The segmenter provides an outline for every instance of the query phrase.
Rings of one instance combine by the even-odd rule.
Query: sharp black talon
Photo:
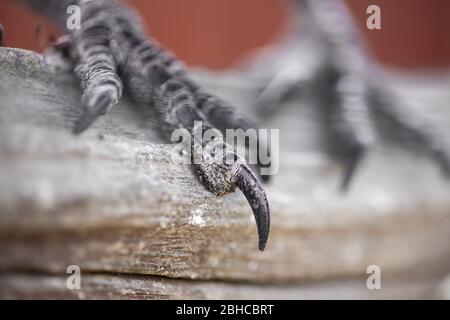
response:
[[[235,184],[242,192],[251,206],[255,219],[257,227],[259,240],[259,250],[262,251],[265,249],[269,234],[270,228],[270,211],[265,192],[255,175],[252,172],[249,167],[245,165],[241,165],[238,172],[237,172]]]
[[[340,192],[347,192],[349,188],[350,184],[358,166],[361,161],[362,157],[364,156],[365,150],[364,148],[359,148],[355,150],[354,150],[348,158],[343,162],[344,170],[344,171],[341,183],[339,189]]]
[[[73,130],[73,134],[79,134],[86,130],[89,126],[90,127],[95,120],[106,113],[106,112],[113,103],[111,96],[108,92],[106,92],[99,95],[99,97],[95,99],[93,103],[88,103],[83,114],[79,119],[76,124]]]

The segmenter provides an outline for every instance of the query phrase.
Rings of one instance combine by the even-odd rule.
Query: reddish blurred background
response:
[[[242,54],[276,40],[286,29],[287,21],[292,11],[285,0],[128,0],[127,2],[140,11],[149,28],[148,32],[189,64],[205,66],[216,69],[226,68],[236,62]],[[414,69],[450,66],[450,0],[348,0],[347,1],[375,56],[382,63],[400,68]],[[56,36],[57,32],[41,17],[18,6],[14,0],[0,0],[0,20],[6,28],[6,45],[42,51],[47,45],[51,36]],[[371,3],[381,6],[382,16],[382,29],[370,31],[365,27],[367,18],[366,9]]]

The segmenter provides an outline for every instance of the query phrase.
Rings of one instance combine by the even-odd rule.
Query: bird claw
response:
[[[343,162],[343,173],[341,182],[339,187],[339,191],[344,193],[348,191],[349,187],[357,169],[366,151],[363,146],[354,150]]]
[[[123,80],[133,99],[140,104],[153,108],[164,131],[172,134],[174,130],[182,128],[192,132],[195,121],[203,121],[205,128],[215,129],[208,122],[223,125],[219,130],[238,128],[246,129],[252,127],[251,123],[234,109],[211,95],[201,95],[202,91],[188,76],[181,63],[168,52],[146,37],[138,18],[134,13],[123,6],[118,1],[104,0],[79,2],[83,12],[82,21],[83,28],[70,31],[70,39],[64,38],[53,45],[53,50],[75,61],[75,72],[81,80],[83,113],[76,123],[73,132],[78,134],[84,131],[101,116],[105,114],[122,96]],[[259,181],[244,161],[230,167],[214,161],[215,157],[210,157],[199,148],[197,152],[205,161],[194,166],[197,170],[197,175],[207,189],[218,196],[234,191],[236,187],[241,190],[251,206],[256,221],[259,237],[259,249],[264,250],[268,237],[270,224],[269,207],[265,193]],[[27,0],[29,4],[51,17],[60,19],[66,15],[65,6],[70,0],[49,0],[45,1]],[[204,97],[213,104],[208,105],[210,113],[205,113],[199,100]],[[233,152],[226,144],[222,144],[229,152]],[[204,142],[197,142],[197,146],[205,146]]]
[[[225,144],[221,141],[217,142],[213,140],[206,144],[200,155],[202,161],[195,165],[200,179],[208,189],[217,195],[223,195],[233,191],[237,187],[243,194],[247,200],[252,210],[257,227],[259,243],[259,250],[263,251],[266,246],[269,234],[270,226],[270,211],[269,206],[265,192],[259,180],[244,160],[236,154]],[[226,164],[227,159],[236,159],[232,164]],[[215,150],[215,153],[210,151]]]
[[[259,240],[259,250],[264,251],[268,239],[270,228],[270,211],[269,206],[265,192],[258,180],[249,167],[245,165],[241,165],[236,173],[235,182],[236,187],[243,193],[252,209],[253,215],[254,215],[257,227]]]
[[[102,92],[91,97],[85,107],[82,115],[77,121],[74,127],[73,132],[75,134],[80,134],[88,128],[101,116],[105,115],[106,113],[116,101],[112,97],[111,92],[105,91],[107,92]]]

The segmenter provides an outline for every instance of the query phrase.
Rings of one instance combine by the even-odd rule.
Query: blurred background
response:
[[[149,33],[190,65],[219,69],[230,67],[244,54],[275,41],[285,33],[290,16],[294,13],[287,0],[195,0],[193,5],[192,1],[178,0],[127,0],[127,2],[139,11],[147,24]],[[378,0],[346,0],[360,28],[363,32],[376,59],[386,65],[403,69],[426,69],[450,66],[450,0],[416,0],[400,1]],[[2,0],[0,4],[0,20],[7,30],[6,39],[6,46],[25,48],[40,51],[47,47],[50,39],[58,34],[44,18],[17,6],[16,1],[10,0]],[[367,18],[366,9],[371,4],[379,5],[382,9],[382,29],[370,31],[365,27]]]

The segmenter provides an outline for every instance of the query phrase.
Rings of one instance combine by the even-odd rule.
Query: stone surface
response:
[[[70,74],[53,72],[36,53],[0,47],[0,269],[9,288],[17,284],[17,296],[28,292],[19,280],[29,272],[54,275],[57,282],[70,264],[77,264],[87,273],[106,272],[135,274],[137,281],[153,281],[139,275],[163,276],[173,278],[271,284],[267,292],[277,292],[272,285],[317,280],[333,281],[347,277],[365,280],[367,265],[380,265],[383,274],[394,279],[399,276],[437,277],[450,269],[450,190],[448,182],[427,158],[387,145],[376,146],[365,160],[348,194],[338,194],[339,170],[317,150],[318,134],[306,108],[300,103],[288,104],[264,126],[280,130],[280,171],[266,187],[272,211],[272,228],[266,252],[258,252],[256,229],[250,209],[240,192],[219,198],[206,191],[196,179],[189,166],[176,163],[172,157],[173,147],[159,136],[155,119],[148,108],[132,104],[126,98],[82,136],[71,135],[70,130],[79,113],[79,91],[77,81]],[[218,76],[198,71],[197,78],[212,90],[252,113],[251,100],[258,89],[248,78],[231,73]],[[420,112],[420,101],[449,101],[448,96],[431,86],[396,79],[400,93],[414,92],[415,112]],[[438,115],[435,126],[444,138],[450,132],[443,104],[436,103],[436,111],[427,114]],[[202,297],[209,289],[190,290],[170,295],[166,289],[154,295]],[[232,285],[224,285],[224,297],[240,297]],[[100,278],[93,275],[91,288],[101,286]],[[222,285],[205,284],[216,293]],[[6,286],[1,285],[0,296],[8,295]],[[124,280],[129,287],[135,280],[130,277]],[[443,79],[438,86],[448,85],[448,79]],[[37,283],[47,280],[33,277]],[[248,289],[257,295],[260,289]],[[90,297],[97,297],[94,288]],[[300,285],[298,290],[307,295]]]
[[[437,279],[391,279],[382,285],[381,290],[368,290],[365,283],[364,279],[350,279],[321,282],[281,285],[263,285],[244,283],[234,283],[172,279],[149,276],[130,275],[88,274],[81,277],[80,289],[67,290],[66,277],[51,275],[27,275],[5,274],[0,276],[0,283],[2,287],[0,298],[17,299],[25,298],[30,299],[149,299],[242,299],[246,300],[261,299],[287,300],[296,299],[405,299],[446,298],[440,294],[439,283]]]

